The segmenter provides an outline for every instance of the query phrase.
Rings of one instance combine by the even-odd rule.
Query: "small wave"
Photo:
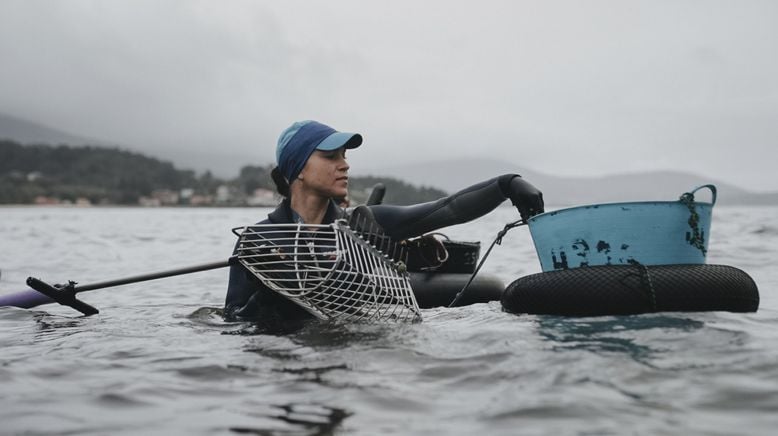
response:
[[[750,233],[763,236],[767,236],[778,235],[778,227],[769,225],[761,225],[756,228],[750,231]]]
[[[348,365],[344,363],[331,365],[311,367],[312,366],[292,367],[288,367],[271,370],[273,371],[281,373],[291,374],[298,377],[302,380],[308,380],[314,382],[320,382],[323,376],[332,371],[341,371],[350,369]]]
[[[293,435],[328,435],[333,434],[343,421],[353,414],[343,409],[315,404],[283,404],[275,406],[263,416],[275,421],[275,425],[264,427],[230,427],[230,431],[241,434],[276,435],[288,434]],[[256,418],[258,414],[254,412],[251,417]]]
[[[7,306],[3,307],[0,307],[0,321],[19,321],[33,319],[35,312],[31,311],[28,309],[24,309],[11,306]]]
[[[175,369],[178,374],[185,377],[194,379],[207,381],[220,380],[231,380],[237,377],[248,376],[249,369],[247,367],[239,365],[226,365],[226,366],[211,364],[213,365],[194,366]]]
[[[208,323],[213,322],[213,320],[223,320],[223,308],[215,307],[205,307],[201,307],[197,309],[185,317],[190,320]]]
[[[107,393],[99,396],[97,400],[101,405],[110,407],[121,408],[143,406],[150,404],[143,401],[138,400],[128,396],[116,393]]]

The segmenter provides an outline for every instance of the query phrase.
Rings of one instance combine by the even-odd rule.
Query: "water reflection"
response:
[[[229,323],[226,325],[237,325],[236,329],[223,332],[222,334],[228,335],[249,336],[258,336],[262,335],[279,336],[288,336],[298,332],[313,324],[318,324],[319,320],[259,320],[261,321],[247,322]]]
[[[84,316],[76,318],[57,317],[43,312],[35,312],[32,317],[36,324],[37,330],[34,334],[34,340],[46,340],[62,338],[77,334],[86,330],[85,326],[93,322],[94,318]]]
[[[179,317],[186,319],[194,327],[203,327],[207,329],[215,328],[226,329],[220,333],[226,335],[249,336],[269,335],[276,336],[287,336],[296,333],[312,324],[318,323],[316,319],[304,320],[287,320],[276,318],[270,318],[253,321],[224,321],[224,312],[222,307],[211,307],[205,306],[197,309],[187,315]]]
[[[275,372],[290,374],[296,376],[298,381],[305,381],[330,386],[339,387],[325,380],[323,377],[332,371],[348,370],[350,369],[347,364],[344,363],[340,364],[315,367],[303,367],[274,369]]]
[[[336,351],[353,351],[361,345],[368,345],[371,349],[380,348],[383,343],[397,344],[392,338],[394,334],[392,325],[350,324],[331,321],[307,320],[288,322],[282,324],[252,323],[242,325],[239,329],[222,333],[255,337],[247,345],[244,351],[261,355],[272,359],[285,360],[299,360],[301,354]],[[270,338],[276,339],[283,338],[284,342],[280,347],[278,341]]]
[[[623,316],[588,318],[573,318],[553,316],[539,316],[537,322],[539,335],[551,342],[553,350],[574,350],[581,349],[598,353],[625,353],[629,355],[635,360],[646,364],[653,354],[662,350],[652,346],[638,343],[641,337],[640,332],[656,329],[661,329],[665,335],[669,329],[684,332],[690,332],[701,329],[706,325],[702,321],[687,318],[665,315],[635,315],[633,316]]]
[[[299,345],[314,348],[338,349],[357,346],[368,343],[371,347],[375,347],[384,342],[389,341],[394,345],[398,344],[391,339],[398,330],[403,328],[404,324],[382,323],[349,323],[334,321],[326,321],[311,325],[297,332],[289,338]]]
[[[276,425],[265,427],[232,427],[228,430],[236,433],[261,435],[265,436],[272,435],[292,435],[321,436],[333,434],[343,421],[352,414],[342,409],[316,404],[283,404],[274,406],[272,411],[266,414],[254,414],[264,418],[269,418],[282,424],[281,429]]]
[[[228,326],[236,326],[231,330],[222,333],[229,335],[252,336],[282,336],[287,338],[300,346],[322,348],[342,348],[362,344],[368,344],[375,345],[377,341],[383,342],[392,341],[395,336],[406,328],[413,328],[409,325],[398,323],[364,323],[344,322],[328,320],[324,321],[316,319],[298,320],[265,319],[252,322],[222,323]]]

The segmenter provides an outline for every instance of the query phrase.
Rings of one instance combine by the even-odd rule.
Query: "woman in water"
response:
[[[272,173],[279,192],[285,199],[261,224],[305,223],[310,224],[329,224],[340,218],[346,218],[349,212],[339,207],[334,199],[346,198],[348,193],[348,165],[345,152],[362,144],[361,134],[338,132],[330,127],[315,121],[302,121],[295,123],[284,131],[279,138],[276,151],[277,166]],[[506,199],[510,199],[524,220],[544,211],[542,193],[518,175],[506,174],[477,184],[436,201],[409,206],[381,205],[368,206],[374,219],[388,236],[395,240],[412,238],[440,228],[463,223],[484,215],[494,209]],[[260,320],[267,323],[313,318],[303,308],[269,289],[243,267],[235,264],[231,269],[225,307],[225,318],[229,320]]]

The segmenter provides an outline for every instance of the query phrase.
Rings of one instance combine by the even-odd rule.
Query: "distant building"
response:
[[[232,195],[230,187],[226,185],[221,185],[217,187],[216,192],[215,200],[217,204],[225,204],[230,202],[232,198]]]
[[[189,204],[193,206],[204,206],[213,205],[214,197],[210,195],[205,195],[193,194],[189,199]]]
[[[88,198],[82,197],[78,197],[75,202],[75,205],[81,207],[87,207],[92,206],[92,202]]]
[[[161,201],[157,198],[148,197],[144,196],[142,196],[138,199],[138,203],[140,206],[147,207],[157,207],[161,206]]]
[[[249,206],[257,206],[262,207],[275,206],[279,203],[273,191],[263,188],[259,188],[254,190],[253,194],[247,198],[246,203]]]
[[[188,203],[190,198],[194,195],[194,189],[190,188],[184,188],[179,191],[179,198],[182,203]]]
[[[151,196],[153,198],[158,199],[161,205],[175,205],[179,203],[179,195],[174,191],[166,189],[161,189],[152,191]]]
[[[164,189],[152,191],[149,197],[141,196],[138,200],[138,204],[145,207],[156,207],[168,205],[177,205],[179,201],[179,195],[175,191]]]

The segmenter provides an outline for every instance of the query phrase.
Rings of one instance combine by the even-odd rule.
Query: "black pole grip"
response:
[[[82,313],[87,316],[91,315],[98,314],[99,310],[92,306],[79,300],[75,296],[75,292],[71,284],[62,288],[57,288],[46,283],[34,277],[29,277],[26,281],[27,285],[52,299],[58,303],[72,308]]]

